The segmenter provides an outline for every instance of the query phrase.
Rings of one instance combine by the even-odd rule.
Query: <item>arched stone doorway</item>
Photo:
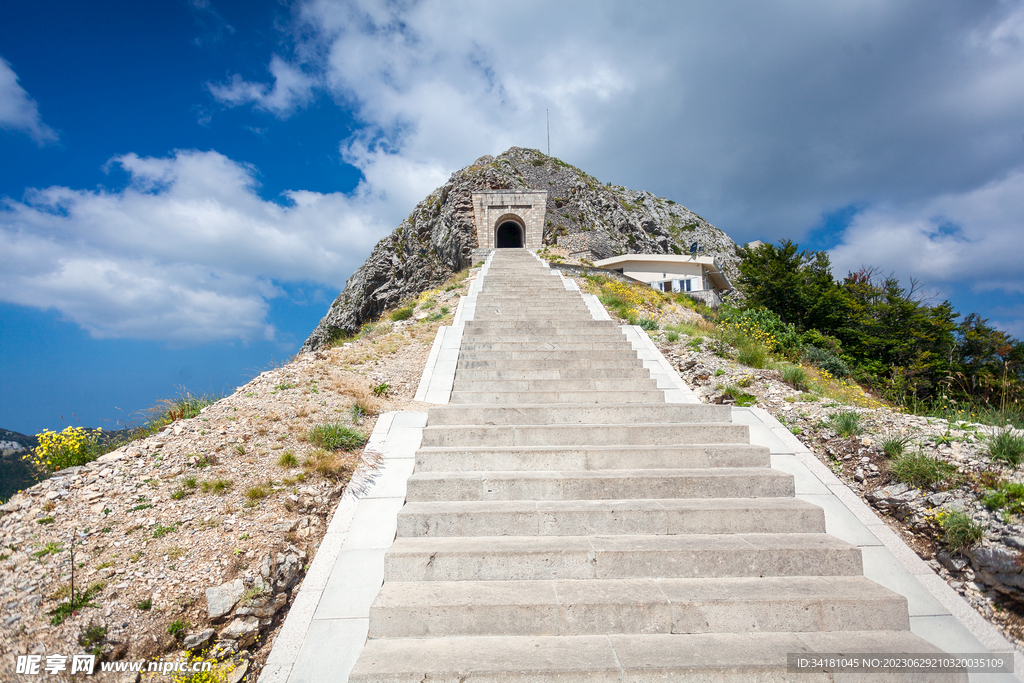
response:
[[[495,248],[524,248],[524,231],[523,226],[514,221],[508,220],[499,224],[495,232]]]

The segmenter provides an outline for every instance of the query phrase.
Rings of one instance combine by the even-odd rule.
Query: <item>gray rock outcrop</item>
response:
[[[472,192],[491,189],[548,190],[548,200],[543,244],[565,246],[591,261],[627,253],[686,253],[694,241],[704,248],[703,254],[719,258],[728,276],[734,277],[737,260],[733,240],[699,216],[675,202],[646,192],[603,184],[574,166],[534,150],[513,147],[497,157],[485,156],[453,174],[447,182],[419,203],[397,229],[377,244],[364,264],[350,277],[342,291],[301,350],[313,351],[344,335],[355,334],[365,322],[439,284],[469,264],[477,242],[473,217]]]

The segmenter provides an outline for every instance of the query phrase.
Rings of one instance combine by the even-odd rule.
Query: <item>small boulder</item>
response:
[[[242,605],[235,613],[239,616],[251,616],[263,619],[271,617],[285,605],[287,601],[287,597],[285,593],[280,593],[272,597],[268,596],[254,599],[247,604]]]
[[[190,635],[185,638],[183,642],[183,649],[191,651],[197,650],[207,645],[215,634],[215,629],[208,629],[199,633]]]
[[[259,632],[259,620],[252,617],[246,617],[244,618],[235,618],[221,633],[219,638],[223,641],[229,640],[236,641],[238,648],[244,648],[253,643]]]
[[[245,589],[242,579],[236,579],[221,585],[205,589],[208,606],[208,611],[210,619],[219,619],[229,614],[243,594]]]

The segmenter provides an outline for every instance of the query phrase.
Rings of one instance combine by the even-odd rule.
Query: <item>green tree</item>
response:
[[[832,329],[843,319],[844,298],[840,289],[832,277],[830,261],[824,251],[799,251],[799,246],[789,240],[781,240],[778,247],[765,243],[754,248],[740,247],[736,252],[741,258],[737,282],[752,307],[764,307],[776,313],[783,322],[792,324],[800,331],[815,328],[825,331]]]

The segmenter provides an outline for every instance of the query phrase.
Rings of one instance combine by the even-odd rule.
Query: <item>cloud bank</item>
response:
[[[361,170],[363,180],[352,194],[289,191],[276,202],[259,196],[256,170],[215,152],[184,151],[159,159],[126,154],[112,161],[130,174],[130,186],[116,193],[55,187],[29,191],[21,201],[4,200],[0,220],[0,298],[25,305],[55,307],[95,335],[195,341],[273,336],[266,310],[286,282],[313,281],[339,289],[370,247],[455,169],[514,145],[546,149],[545,111],[550,110],[552,153],[601,178],[665,195],[697,211],[738,241],[800,239],[833,210],[863,205],[832,255],[838,269],[873,263],[938,287],[953,287],[960,276],[973,288],[1016,298],[1023,292],[1021,273],[1010,254],[1019,253],[1023,162],[1024,3],[1017,1],[935,5],[930,2],[765,3],[748,1],[697,4],[657,1],[644,4],[523,1],[515,6],[462,0],[382,3],[365,0],[304,0],[293,6],[259,82],[237,74],[206,89],[225,108],[249,107],[279,126],[313,102],[326,101],[355,122],[351,135],[337,142],[343,160]],[[56,138],[8,65],[0,61],[0,124],[28,133],[41,144]]]
[[[18,82],[18,77],[9,63],[0,57],[0,128],[26,133],[40,146],[58,141],[58,134],[43,123],[36,103]]]
[[[273,339],[276,332],[266,321],[270,300],[282,295],[280,282],[312,282],[339,288],[388,226],[379,223],[379,197],[359,189],[352,194],[287,191],[280,204],[259,198],[255,170],[215,152],[180,151],[166,158],[144,158],[129,154],[111,160],[131,177],[128,187],[118,192],[88,191],[57,187],[30,191],[22,202],[5,199],[0,207],[0,299],[22,305],[56,309],[98,338],[125,337],[187,343],[237,339]]]

